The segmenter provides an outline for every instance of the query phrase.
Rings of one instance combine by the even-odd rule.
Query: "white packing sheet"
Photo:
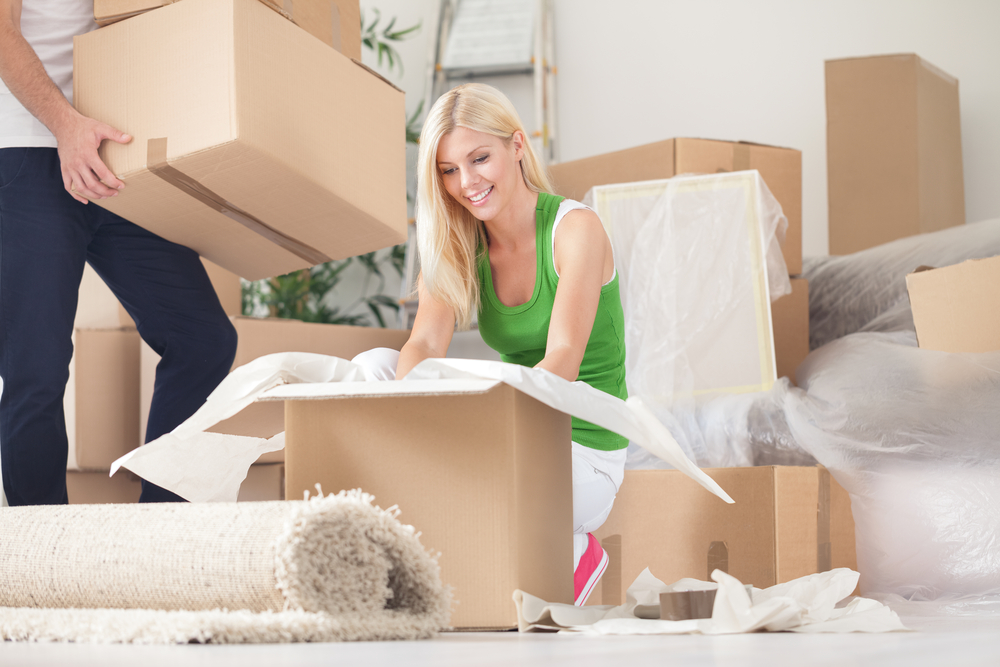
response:
[[[405,393],[407,382],[420,381],[423,393],[432,393],[436,383],[445,393],[455,393],[462,380],[474,382],[482,392],[482,381],[503,382],[559,411],[582,418],[627,437],[687,475],[728,503],[734,502],[719,485],[690,461],[664,426],[652,415],[639,399],[622,400],[595,389],[585,383],[567,381],[547,371],[494,361],[445,359],[427,359],[412,370],[400,384],[366,378],[364,369],[340,358],[305,353],[281,353],[263,356],[233,371],[208,398],[194,415],[171,432],[121,457],[112,465],[111,475],[122,467],[193,502],[236,501],[240,486],[251,464],[263,453],[283,448],[283,433],[268,440],[203,432],[258,400],[316,399],[359,394],[359,383],[364,383],[364,395]]]
[[[646,569],[628,589],[626,603],[620,606],[603,606],[577,607],[568,604],[550,603],[519,590],[514,593],[520,631],[560,631],[594,635],[702,634],[710,635],[746,633],[760,630],[820,633],[907,631],[898,616],[885,605],[871,599],[855,598],[839,609],[836,604],[849,597],[857,584],[859,574],[844,567],[810,575],[765,589],[753,589],[752,598],[739,580],[719,570],[712,572],[712,578],[717,584],[686,579],[667,585],[657,579]],[[647,618],[652,607],[658,609],[660,592],[702,590],[716,586],[718,590],[711,618],[670,621]]]

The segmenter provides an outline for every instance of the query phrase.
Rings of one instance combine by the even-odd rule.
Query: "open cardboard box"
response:
[[[184,0],[74,38],[74,103],[79,111],[133,135],[130,144],[105,142],[100,151],[103,160],[128,186],[117,196],[96,203],[165,238],[189,247],[207,259],[246,279],[264,278],[401,243],[406,239],[404,93],[371,71],[324,44],[257,0]]]
[[[857,570],[853,522],[849,496],[824,467],[768,466],[743,468],[719,468],[706,470],[736,501],[731,506],[705,492],[694,482],[677,470],[628,470],[608,520],[595,534],[610,555],[609,568],[588,604],[624,604],[626,589],[647,566],[655,577],[668,583],[687,577],[706,581],[717,567],[745,583],[761,588],[841,566]]]
[[[360,11],[358,0],[310,0],[295,2],[291,0],[259,0],[265,5],[287,18],[306,31],[350,58],[361,60]],[[171,4],[180,0],[94,0],[94,16],[97,24],[104,26]]]
[[[400,350],[411,333],[405,330],[314,323],[278,318],[235,317],[230,319],[238,332],[238,344],[233,369],[264,355],[281,352],[304,352],[334,356],[349,359],[366,350],[377,347],[384,347]],[[280,404],[261,402],[249,406],[238,414],[218,424],[210,430],[214,432],[245,436],[268,438],[284,430],[285,420],[284,409]],[[140,354],[140,384],[138,441],[134,442],[126,451],[130,450],[144,441],[145,430],[154,387],[156,366],[160,358],[149,346],[142,343]],[[280,450],[263,455],[260,463],[276,463],[284,460],[284,452]]]
[[[1000,350],[1000,257],[970,260],[943,268],[921,267],[906,277],[907,286],[919,348],[949,352],[987,352]]]
[[[286,432],[285,458],[287,498],[300,498],[319,483],[325,493],[358,487],[372,494],[380,507],[400,506],[400,520],[420,532],[423,546],[440,554],[441,578],[454,592],[453,627],[465,629],[496,629],[517,627],[512,594],[518,588],[549,601],[573,603],[570,417],[545,405],[504,383],[488,380],[397,381],[286,385],[268,393],[270,400],[284,400]]]

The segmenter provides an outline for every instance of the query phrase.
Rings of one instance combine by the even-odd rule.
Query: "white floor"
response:
[[[903,618],[909,626],[923,631],[875,635],[804,635],[785,633],[709,637],[687,636],[590,638],[570,635],[501,633],[446,633],[433,640],[418,642],[244,646],[144,646],[0,643],[0,664],[4,667],[70,665],[101,667],[231,666],[250,667],[308,667],[312,665],[346,665],[428,667],[516,665],[544,667],[614,665],[618,667],[640,667],[646,665],[678,667],[687,665],[720,667],[728,665],[779,667],[806,665],[877,665],[881,667],[920,667],[942,665],[968,667],[1000,665],[1000,619],[977,621],[956,619],[945,622]]]

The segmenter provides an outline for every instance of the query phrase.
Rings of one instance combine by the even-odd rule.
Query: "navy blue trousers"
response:
[[[223,310],[196,252],[165,240],[92,203],[85,205],[74,200],[63,188],[57,151],[51,148],[1,148],[0,153],[0,377],[4,381],[0,398],[0,460],[4,490],[10,505],[67,503],[66,472],[68,449],[63,400],[73,349],[71,339],[84,264],[88,262],[109,286],[135,321],[140,335],[160,356],[146,434],[147,442],[169,432],[197,410],[230,369],[236,350],[236,332]],[[182,500],[177,496],[144,480],[141,502]]]

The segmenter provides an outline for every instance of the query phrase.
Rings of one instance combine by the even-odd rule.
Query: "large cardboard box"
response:
[[[912,53],[826,61],[827,149],[829,220],[829,253],[836,255],[848,254],[914,234],[929,232],[965,223],[964,193],[958,80]]]
[[[295,2],[291,0],[259,0],[264,4],[287,18],[306,31],[350,58],[361,60],[360,13],[358,0],[310,0]],[[171,4],[180,0],[94,0],[94,20],[102,27],[136,15]]]
[[[106,141],[99,152],[109,168],[128,184],[119,196],[95,202],[163,237],[189,247],[215,263],[247,279],[264,278],[401,243],[406,239],[404,93],[362,66],[323,44],[257,0],[185,0],[74,38],[74,101],[78,111],[132,134],[129,145]]]
[[[744,142],[733,142],[686,138],[676,138],[551,166],[550,171],[557,194],[581,201],[589,189],[598,185],[636,182],[669,178],[682,174],[708,174],[755,169],[759,171],[769,189],[781,205],[789,224],[782,250],[790,276],[802,273],[802,210],[801,151]]]
[[[234,317],[232,321],[238,333],[238,346],[233,368],[239,367],[264,355],[281,352],[305,352],[329,355],[349,359],[366,350],[377,347],[400,349],[409,337],[409,330],[401,330],[312,323],[276,318]],[[212,428],[214,432],[257,437],[270,437],[284,430],[284,409],[279,403],[260,402],[247,407],[242,412]],[[143,442],[155,379],[155,369],[160,357],[143,343],[141,349],[141,376],[139,428],[136,433],[138,441],[134,440],[131,449]],[[261,463],[284,461],[284,452],[280,450],[263,455]]]
[[[76,329],[103,329],[123,327],[135,328],[135,323],[119,302],[111,290],[89,265],[85,266],[78,297],[78,305],[74,324]],[[238,276],[208,261],[202,259],[204,265],[225,313],[230,316],[238,316],[242,314],[242,285]]]
[[[730,494],[736,503],[730,506],[707,492],[681,472],[674,470],[628,470],[608,520],[595,534],[609,552],[610,564],[593,604],[622,604],[625,600],[625,590],[647,566],[655,577],[669,583],[685,577],[708,580],[713,569],[722,569],[744,583],[763,588],[836,567],[857,568],[849,497],[823,467],[765,467],[709,469],[705,471]]]
[[[791,278],[792,292],[771,303],[772,330],[774,339],[776,369],[778,377],[787,377],[796,384],[795,370],[809,353],[809,295],[808,280],[801,278]]]
[[[64,408],[69,446],[67,466],[69,470],[109,470],[112,462],[135,447],[135,435],[139,427],[139,334],[132,327],[100,330],[78,329],[74,332],[74,355],[69,368],[69,379],[64,396]]]
[[[113,477],[109,477],[109,473],[105,471],[92,472],[78,471],[68,471],[66,478],[68,495],[70,504],[82,504],[137,503],[141,494],[141,479],[126,470],[121,470]]]
[[[242,502],[271,501],[285,500],[284,464],[277,463],[275,464],[256,464],[251,466],[243,483],[241,484],[237,501]]]
[[[512,594],[517,588],[552,602],[573,603],[573,589],[570,418],[507,385],[487,380],[340,383],[324,387],[286,385],[286,496],[297,499],[320,482],[325,493],[361,487],[382,507],[397,505],[401,510],[400,520],[420,531],[423,546],[440,554],[442,583],[453,587],[455,602],[451,622],[455,628],[508,628],[517,626]]]
[[[906,281],[918,343],[920,348],[950,352],[987,352],[1000,350],[1000,257],[970,260],[955,265],[941,268],[921,267],[907,276]]]

